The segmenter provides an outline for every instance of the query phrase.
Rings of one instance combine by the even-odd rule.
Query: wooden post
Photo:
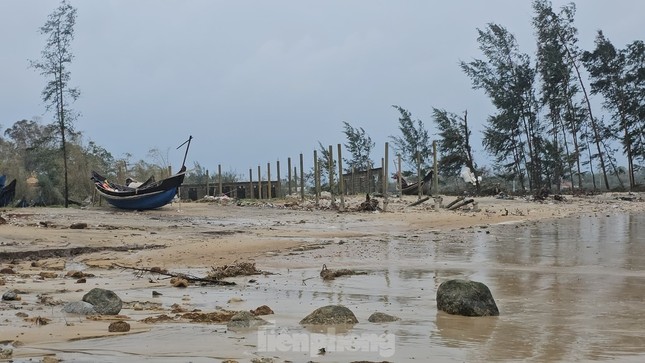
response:
[[[417,150],[417,155],[416,153],[417,159],[417,179],[418,199],[421,199],[423,188],[421,185],[421,167],[420,154]]]
[[[259,199],[263,199],[262,186],[261,167],[259,164],[257,168],[258,170],[258,197]]]
[[[402,194],[403,196],[402,189],[402,176],[401,163],[402,161],[401,154],[398,154],[398,170],[399,176],[397,179],[398,188],[400,192],[399,197],[400,200],[402,200]]]
[[[328,163],[329,185],[331,197],[331,204],[335,206],[335,201],[333,189],[333,176],[334,172],[333,167],[333,150],[332,145],[329,145],[328,148],[329,158]]]
[[[278,159],[276,162],[277,181],[276,192],[276,196],[274,197],[278,198],[282,197],[281,181],[280,170],[280,162]]]
[[[221,164],[218,164],[218,196],[222,196],[223,190],[222,183],[223,181],[221,168]]]
[[[389,151],[389,144],[387,141],[385,144],[384,158],[385,164],[384,162],[383,173],[384,197],[384,203],[383,212],[387,211],[387,206],[389,202],[388,191],[388,179],[389,171],[388,173]]]
[[[432,183],[432,194],[437,196],[438,192],[438,169],[437,148],[437,140],[433,141],[433,162],[434,160],[433,166],[434,164],[433,169],[434,173]]]
[[[315,205],[319,207],[320,189],[320,172],[318,159],[317,154],[317,150],[314,150],[313,154],[314,158],[314,171],[315,199]]]
[[[300,179],[301,197],[301,201],[303,201],[303,203],[305,199],[304,184],[304,162],[303,155],[301,152],[300,157]]]
[[[289,156],[287,161],[288,163],[288,194],[291,195],[292,193],[292,180],[291,163],[291,159]]]
[[[344,211],[344,206],[345,208],[344,201],[344,183],[342,169],[342,146],[341,144],[337,144],[338,152],[338,161],[339,179],[338,184],[340,199],[340,211]]]
[[[255,197],[254,193],[253,192],[253,176],[252,178],[253,172],[251,168],[249,170],[249,178],[250,176],[249,185],[249,189],[250,199],[254,199]]]
[[[209,196],[209,184],[210,180],[208,179],[210,179],[209,172],[210,171],[206,170],[206,196]]]
[[[271,163],[267,163],[267,189],[268,187],[267,195],[267,199],[271,199],[272,198],[271,185],[271,176],[270,169],[271,171],[270,164]]]

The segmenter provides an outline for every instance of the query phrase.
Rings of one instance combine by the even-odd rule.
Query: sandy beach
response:
[[[260,361],[318,361],[322,362],[370,360],[407,361],[410,356],[365,356],[358,351],[346,356],[329,354],[316,356],[258,352],[257,332],[244,332],[232,337],[223,324],[176,323],[146,323],[143,319],[164,314],[172,315],[173,305],[206,312],[218,309],[248,310],[267,303],[266,291],[275,288],[272,319],[287,327],[297,326],[301,311],[310,311],[321,305],[316,300],[316,285],[325,291],[360,289],[364,283],[381,284],[369,278],[361,282],[358,276],[324,285],[314,279],[321,267],[359,269],[373,275],[396,264],[396,271],[424,264],[394,247],[383,248],[385,242],[395,240],[431,246],[434,266],[435,276],[414,278],[415,283],[427,284],[423,294],[432,297],[441,280],[454,276],[484,280],[495,294],[507,298],[501,286],[476,273],[465,276],[451,270],[473,270],[498,261],[459,260],[448,248],[461,248],[477,234],[502,234],[500,227],[527,229],[571,217],[594,217],[645,212],[645,196],[641,194],[607,193],[601,195],[577,197],[567,196],[562,202],[549,198],[541,203],[524,199],[475,198],[477,203],[454,211],[439,207],[433,199],[416,206],[410,206],[417,197],[389,198],[385,211],[356,211],[364,197],[345,198],[345,211],[329,208],[330,200],[322,200],[317,208],[313,201],[293,199],[248,202],[220,201],[174,203],[153,211],[124,211],[108,207],[3,209],[0,213],[0,291],[16,291],[20,300],[0,302],[0,348],[12,351],[5,359],[21,360],[112,361],[126,356],[128,361],[160,361],[164,359],[179,361]],[[182,272],[204,277],[213,267],[233,264],[240,261],[253,262],[265,275],[233,277],[225,280],[237,283],[234,287],[190,285],[186,288],[172,287],[167,276],[136,272],[135,268]],[[78,300],[94,286],[112,290],[124,301],[124,307],[118,316],[69,317],[59,311],[64,303]],[[124,353],[131,348],[177,332],[187,341],[176,340],[176,347],[156,346],[139,353]],[[293,289],[312,298],[294,311],[281,294]],[[410,281],[402,280],[397,313],[407,316],[405,299],[417,297],[421,292],[403,288]],[[95,344],[115,344],[105,350],[114,352],[98,360],[78,353],[94,349]],[[451,322],[452,318],[433,311],[427,335]],[[115,320],[125,320],[132,326],[128,333],[110,333],[106,327]],[[201,347],[193,338],[205,333],[215,340]],[[415,352],[415,344],[402,342],[397,351]],[[553,266],[522,265],[524,270],[537,269],[547,273]],[[632,270],[633,278],[644,280],[643,265]],[[83,283],[70,275],[70,271],[82,271],[87,277]],[[442,361],[470,360],[447,352]],[[382,253],[399,253],[400,263]],[[350,296],[351,306],[360,307],[359,299]],[[456,198],[443,196],[444,206]],[[495,329],[474,325],[472,330]],[[162,293],[157,298],[150,295],[153,290]],[[436,274],[439,269],[450,273]],[[185,351],[190,343],[192,353]],[[369,326],[357,331],[369,331]]]

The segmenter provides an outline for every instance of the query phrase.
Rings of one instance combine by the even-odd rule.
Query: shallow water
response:
[[[240,286],[222,288],[154,289],[164,294],[159,300],[167,308],[180,300],[187,307],[211,311],[218,306],[234,310],[252,309],[265,303],[277,313],[264,317],[274,323],[258,331],[228,331],[224,325],[183,324],[151,324],[151,331],[133,335],[33,346],[34,352],[49,351],[69,362],[153,361],[158,362],[216,362],[229,358],[248,362],[254,357],[278,357],[277,361],[347,362],[355,360],[406,362],[459,362],[516,361],[539,362],[601,361],[638,362],[645,360],[645,214],[608,214],[516,225],[477,226],[452,233],[418,232],[380,240],[343,241],[329,244],[322,253],[318,250],[270,258],[257,266],[277,274],[234,279]],[[485,283],[492,292],[500,311],[500,317],[477,318],[454,316],[437,311],[435,297],[438,284],[451,278],[467,278]],[[297,323],[314,309],[329,304],[341,304],[351,308],[360,322],[352,327],[338,327],[333,331],[306,330]],[[323,262],[330,268],[357,268],[369,274],[338,278],[333,281],[322,281],[318,275]],[[400,322],[381,324],[368,323],[367,319],[375,310],[401,317]],[[150,290],[129,290],[125,301],[149,301]],[[316,268],[280,269],[269,267],[292,263],[302,265],[303,261]],[[142,317],[135,310],[121,312],[137,320]],[[245,301],[228,303],[230,297],[239,297]],[[319,355],[317,350],[324,347],[327,353]]]

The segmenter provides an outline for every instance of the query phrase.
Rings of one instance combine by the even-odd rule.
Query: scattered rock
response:
[[[369,322],[377,323],[392,322],[400,320],[400,318],[384,313],[378,312],[374,312],[368,319]]]
[[[41,363],[58,363],[62,360],[54,356],[46,356],[42,358]]]
[[[20,298],[16,292],[14,291],[6,291],[2,296],[2,300],[5,301],[16,301],[20,300]]]
[[[130,331],[130,324],[124,321],[118,321],[110,323],[108,330],[110,332],[126,332]]]
[[[317,309],[300,321],[300,324],[305,325],[325,325],[348,324],[355,324],[359,322],[352,311],[346,307],[341,305],[329,305]]]
[[[252,314],[257,316],[262,315],[267,315],[274,314],[273,310],[271,308],[266,305],[263,305],[253,310],[250,311]]]
[[[117,315],[120,311],[122,307],[122,301],[113,291],[99,288],[94,288],[87,293],[83,296],[82,300],[89,303],[93,305],[95,310],[100,314],[107,315]]]
[[[0,351],[0,359],[9,359],[12,357],[13,351],[12,349],[8,348],[1,348]]]
[[[246,311],[241,311],[232,316],[230,320],[227,324],[228,329],[241,328],[252,328],[260,326],[269,324],[267,321],[254,315],[250,312]]]
[[[0,274],[15,274],[16,272],[11,268],[4,268],[0,269]]]
[[[498,316],[499,312],[498,308],[488,287],[480,282],[470,281],[458,279],[444,281],[438,288],[436,300],[438,309],[450,314],[468,316]]]
[[[183,278],[176,277],[172,277],[174,278],[171,278],[170,282],[173,287],[184,288],[188,287],[189,285],[189,281]]]
[[[213,323],[223,323],[228,322],[238,313],[235,311],[223,310],[219,310],[214,312],[208,313],[194,312],[190,312],[186,313],[181,316],[183,319],[187,319],[192,322]]]
[[[74,223],[69,226],[70,229],[86,229],[88,226],[88,224],[84,222],[76,222],[78,223]]]
[[[81,278],[77,280],[76,279],[76,283],[85,283],[87,282],[86,278]]]
[[[86,315],[92,315],[97,314],[97,312],[92,304],[84,301],[77,301],[73,302],[70,302],[64,305],[62,309],[63,312],[71,314]]]
[[[251,363],[273,363],[275,362],[274,358],[268,357],[262,357],[258,358],[255,358],[251,359]]]
[[[43,271],[39,273],[39,276],[43,278],[56,278],[59,276],[55,272]]]

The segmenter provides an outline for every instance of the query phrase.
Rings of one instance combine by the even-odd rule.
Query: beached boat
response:
[[[393,179],[397,180],[397,182],[400,177],[401,181],[401,191],[403,195],[418,195],[420,187],[423,195],[424,189],[425,184],[429,183],[432,179],[434,174],[433,170],[430,170],[420,182],[408,183],[404,177],[398,172],[393,175]]]
[[[178,192],[178,189],[184,181],[186,169],[184,165],[177,174],[159,181],[155,181],[152,177],[136,188],[111,182],[93,170],[91,180],[94,181],[95,187],[98,192],[107,202],[115,207],[123,209],[140,210],[157,209],[171,202]]]
[[[8,205],[15,198],[16,179],[13,179],[10,183],[5,185],[6,178],[5,174],[0,177],[0,207],[4,207]]]

